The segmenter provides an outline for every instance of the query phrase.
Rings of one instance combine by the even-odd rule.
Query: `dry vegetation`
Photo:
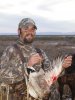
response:
[[[71,36],[37,36],[34,43],[32,43],[36,46],[35,47],[41,48],[45,51],[46,51],[47,56],[48,54],[49,59],[52,59],[58,56],[64,55],[63,56],[66,54],[70,54],[75,53],[75,37]],[[16,36],[0,36],[0,55],[1,57],[2,53],[4,50],[8,45],[13,45],[11,44],[15,43],[15,41],[19,38]]]

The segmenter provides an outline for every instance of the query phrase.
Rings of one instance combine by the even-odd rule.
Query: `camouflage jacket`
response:
[[[17,51],[13,45],[12,46],[8,46],[5,51],[4,51],[2,56],[0,60],[0,78],[4,80],[1,81],[8,81],[9,78],[10,79],[9,83],[14,83],[23,79],[24,78],[23,71],[24,71],[23,68],[25,67],[26,69],[27,65],[27,64],[29,57],[33,54],[38,52],[36,50],[33,46],[24,44],[19,40],[18,42],[17,40],[17,45],[18,45],[25,59],[25,63],[23,63],[20,56],[17,52]],[[45,71],[49,69],[49,62],[48,58],[45,53],[45,51],[44,53],[42,49],[41,51],[42,51],[43,58],[44,56],[43,68]],[[40,71],[38,70],[42,67],[41,64],[38,64],[33,67],[37,70],[35,71]],[[6,78],[7,80],[5,80]]]
[[[9,84],[16,83],[19,81],[23,80],[24,78],[24,72],[23,68],[27,68],[27,63],[29,58],[32,54],[37,53],[36,49],[31,44],[29,45],[23,43],[19,40],[18,42],[17,40],[17,45],[18,45],[25,59],[25,63],[23,63],[20,56],[17,52],[14,46],[12,45],[13,46],[8,46],[5,51],[4,51],[2,56],[0,60],[0,78],[2,82],[5,82]],[[48,58],[43,50],[41,50],[43,58],[44,58],[43,65],[43,67],[44,71],[48,71],[50,68],[50,63]],[[32,67],[34,67],[36,71],[40,71],[39,70],[42,66],[42,64],[38,64],[34,66]],[[55,93],[52,93],[53,97],[50,98],[54,98]],[[57,99],[56,98],[56,96],[55,99],[50,99],[52,100],[59,100]]]

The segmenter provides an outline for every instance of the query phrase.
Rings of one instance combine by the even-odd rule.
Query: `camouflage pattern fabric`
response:
[[[14,47],[15,46],[8,46],[5,51],[4,51],[2,56],[0,60],[0,82],[2,82],[6,84],[13,84],[17,83],[16,84],[21,81],[25,78],[24,76],[24,72],[23,67],[27,68],[25,67],[27,67],[27,63],[29,59],[30,56],[38,52],[36,50],[30,43],[30,45],[28,44],[24,44],[19,40],[18,39],[17,44],[19,47],[21,51],[22,52],[25,59],[25,63],[23,63],[20,57],[20,56],[16,51]],[[48,58],[43,50],[41,50],[43,58],[44,58],[43,65],[43,67],[44,71],[48,71],[50,68],[50,63]],[[46,100],[58,100],[60,99],[56,99],[57,97],[59,98],[59,92],[58,94],[57,87],[55,84],[55,88],[52,92],[49,98],[49,99],[43,99]],[[40,71],[39,70],[42,66],[41,62],[40,64],[38,64],[34,66],[32,67],[34,67],[36,71]],[[23,100],[23,98],[19,99],[21,98],[17,99],[8,99],[11,100]],[[25,94],[27,93],[23,93],[26,91],[26,86],[25,89],[21,94]],[[12,94],[15,95],[15,94],[16,93]],[[25,98],[24,98],[25,100],[27,99]],[[53,99],[50,99],[51,97]],[[32,100],[34,100],[33,98]]]

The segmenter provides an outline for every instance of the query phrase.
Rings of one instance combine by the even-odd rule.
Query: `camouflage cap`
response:
[[[28,18],[25,18],[21,20],[19,24],[18,28],[26,27],[30,25],[33,25],[36,30],[37,28],[34,21],[32,19]]]

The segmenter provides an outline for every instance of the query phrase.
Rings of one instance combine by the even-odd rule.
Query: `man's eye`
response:
[[[28,31],[28,29],[24,29],[24,31]]]
[[[23,29],[27,31],[29,29]]]

